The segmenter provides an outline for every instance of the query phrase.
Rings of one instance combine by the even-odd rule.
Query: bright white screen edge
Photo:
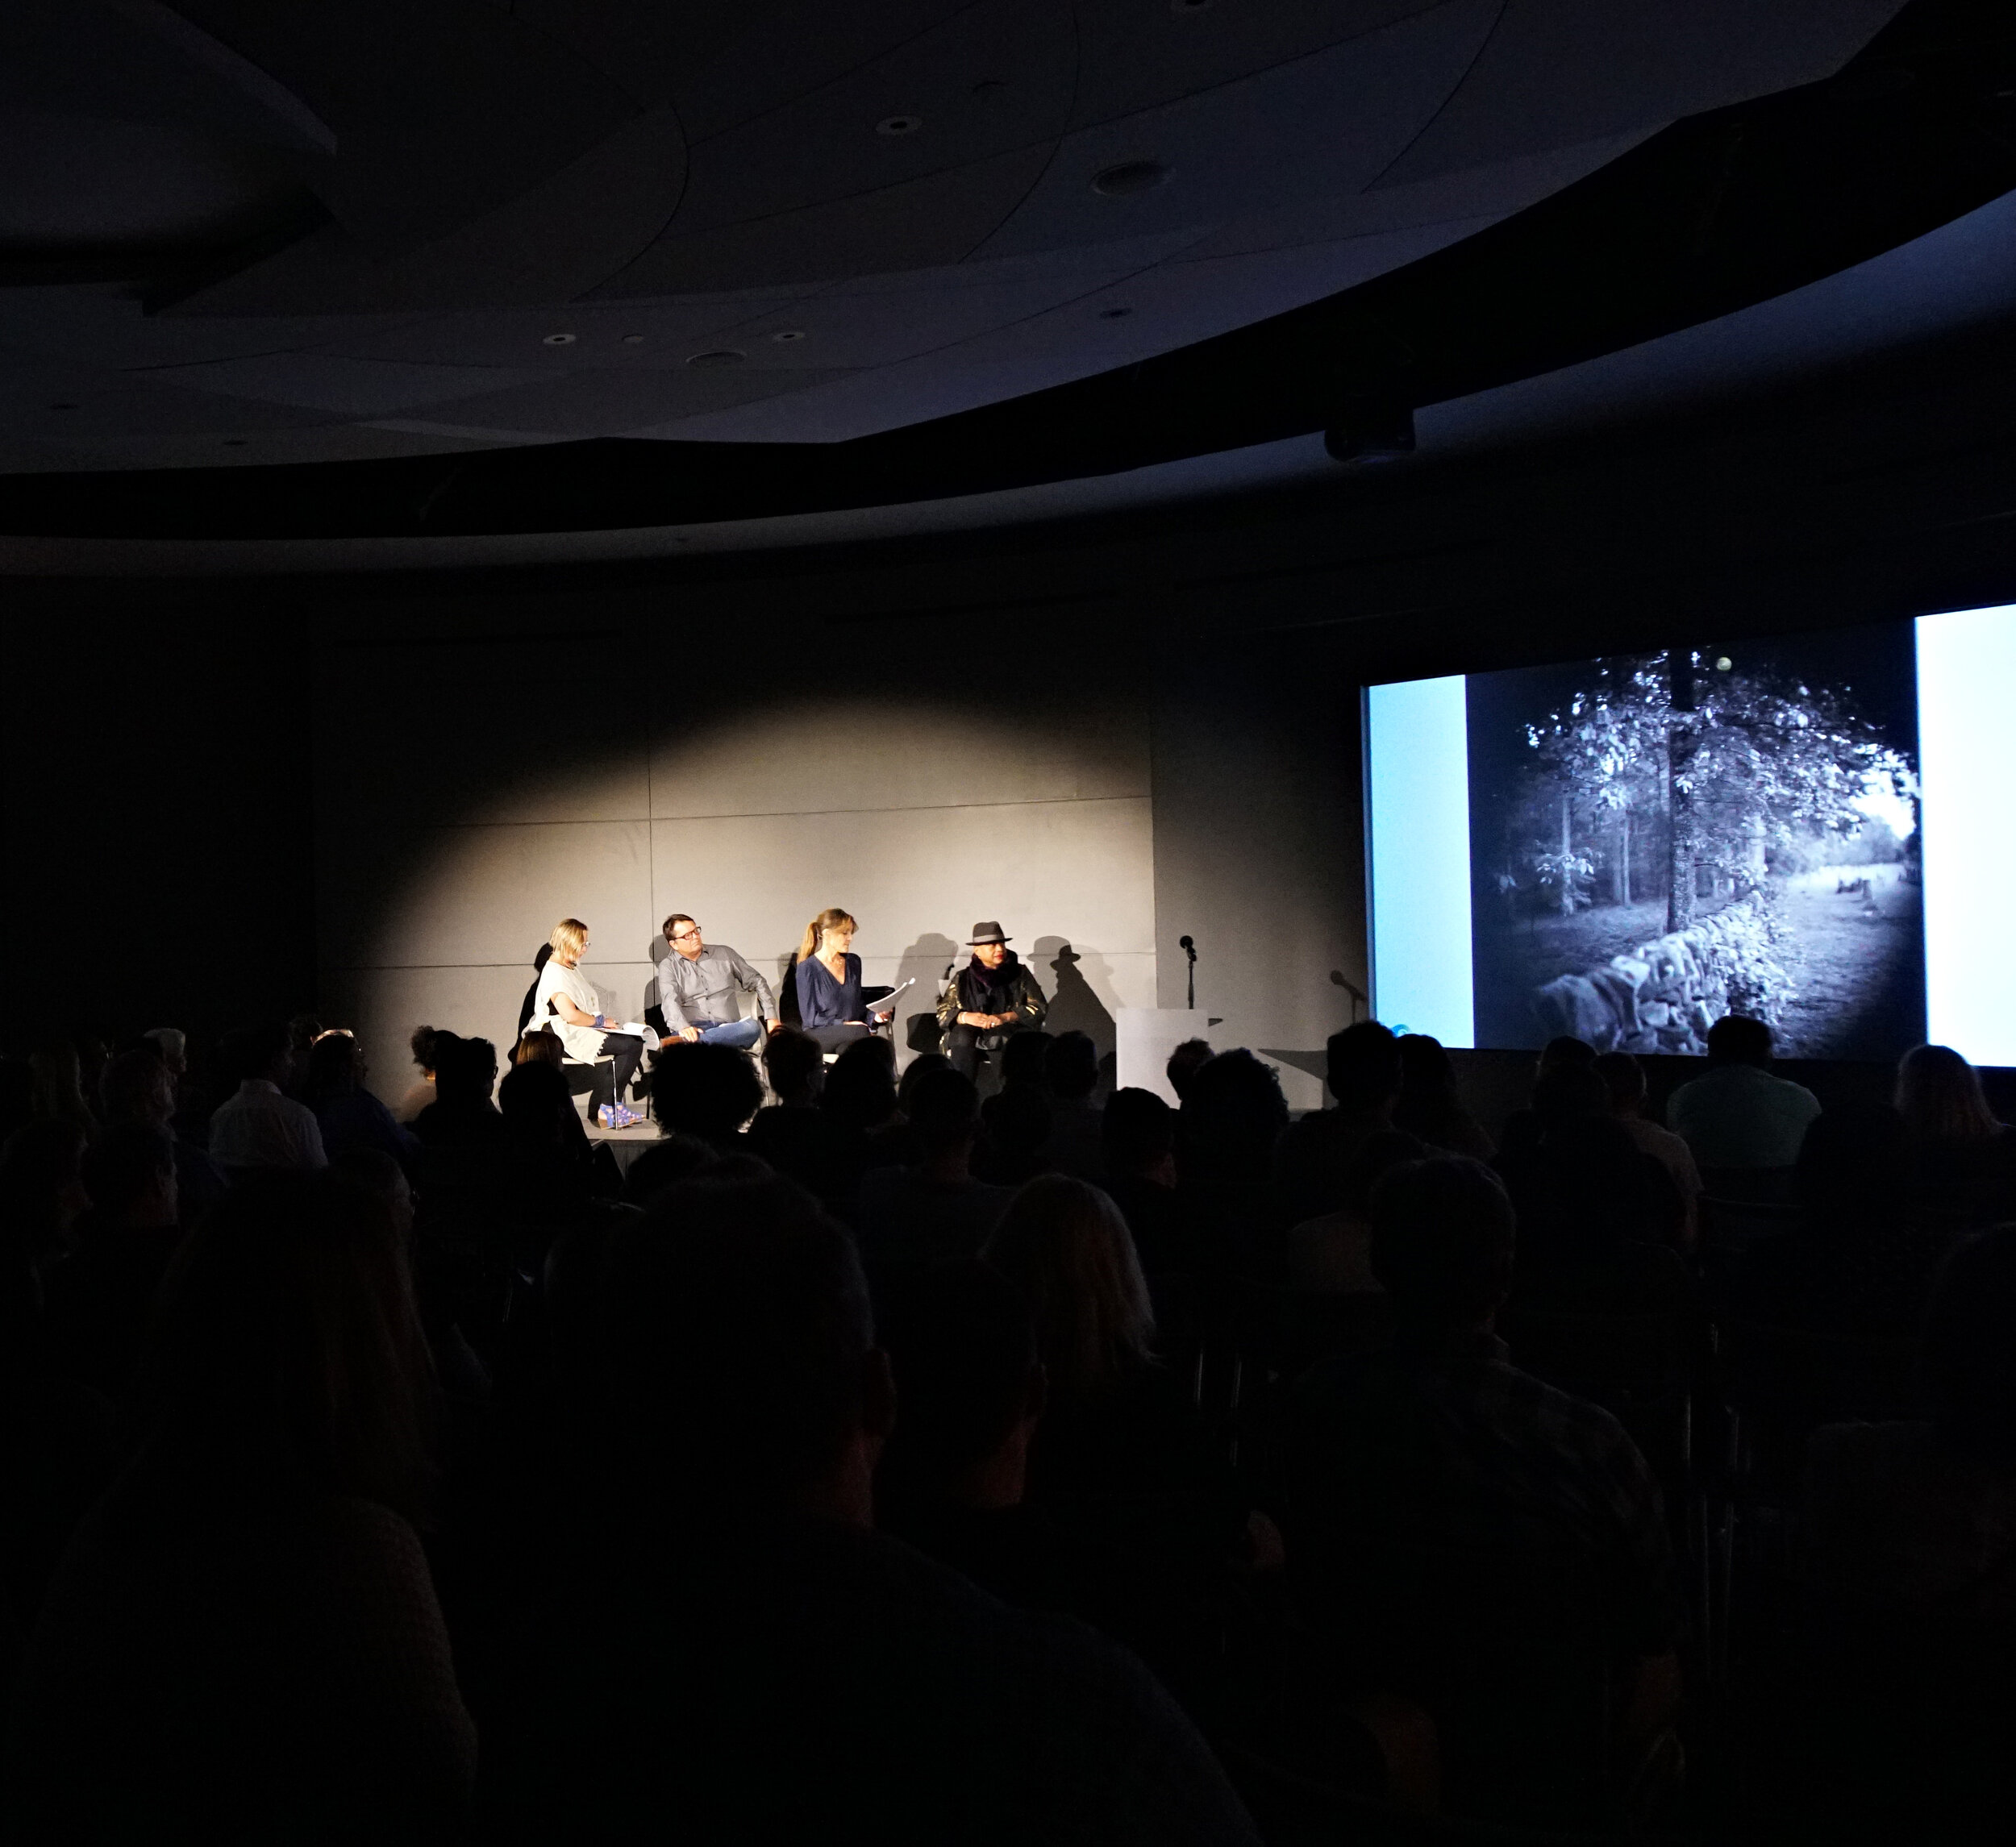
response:
[[[2016,842],[2012,842],[2012,813],[2016,813],[2016,739],[2011,736],[2011,697],[2016,693],[2016,605],[1923,617],[1916,624],[1928,1039],[1951,1046],[1976,1064],[2016,1065],[2016,978],[2010,967],[2007,936],[2016,911]]]
[[[1370,687],[1365,697],[1374,1008],[1379,1017],[1398,1029],[1431,1034],[1448,1046],[1469,1047],[1474,1043],[1467,726],[1464,679],[1456,676]]]

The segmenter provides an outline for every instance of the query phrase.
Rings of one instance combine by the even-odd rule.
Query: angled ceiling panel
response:
[[[539,380],[537,372],[463,365],[426,365],[345,357],[326,353],[292,353],[231,360],[152,372],[150,381],[277,404],[295,405],[353,417],[373,417]]]
[[[441,364],[464,364],[523,367],[542,375],[568,373],[586,367],[645,367],[681,365],[719,335],[786,310],[804,297],[802,291],[752,293],[689,301],[641,300],[633,304],[565,303],[535,310],[475,311],[431,316],[376,331],[322,328],[326,349],[361,357]]]
[[[817,371],[766,372],[744,367],[672,372],[589,372],[435,405],[429,420],[466,426],[581,435],[642,434],[673,418],[823,382],[827,375]]]
[[[1188,227],[1210,227],[1242,214],[1276,207],[1284,198],[1357,193],[1414,139],[1460,81],[1497,19],[1500,0],[1450,0],[1452,3],[1196,97],[1073,133],[1064,139],[1032,195],[982,249],[988,255]],[[1098,175],[1143,164],[1163,171],[1163,182],[1114,196],[1094,189]]]
[[[1830,77],[1901,10],[1901,0],[1508,0],[1504,18],[1439,117],[1385,176],[1385,185],[1414,181],[1574,142],[1650,128],[1682,116]]]
[[[1014,151],[976,164],[840,200],[692,235],[668,235],[592,294],[599,300],[746,286],[816,281],[868,270],[898,270],[959,261],[987,238],[1037,183],[1050,156],[1048,145]]]

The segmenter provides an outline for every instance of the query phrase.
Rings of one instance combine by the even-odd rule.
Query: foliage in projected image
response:
[[[1709,1018],[1724,1008],[1772,1021],[1788,1051],[1839,1056],[1890,1050],[1922,1018],[1917,768],[1908,624],[1753,647],[1695,647],[1474,677],[1468,682],[1476,984],[1481,1042],[1520,1045],[1558,1028],[1642,1050],[1697,1051]],[[1692,961],[1695,975],[1671,991],[1647,988],[1641,968]]]

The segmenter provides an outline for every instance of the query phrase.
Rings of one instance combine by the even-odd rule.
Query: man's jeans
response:
[[[753,1050],[765,1038],[763,1022],[754,1018],[723,1024],[699,1021],[688,1022],[699,1029],[701,1043],[723,1044],[745,1050]]]

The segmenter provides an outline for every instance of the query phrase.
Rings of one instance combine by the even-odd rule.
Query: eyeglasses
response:
[[[698,936],[700,933],[698,928],[695,927],[674,933],[670,940],[675,942],[689,939]]]

